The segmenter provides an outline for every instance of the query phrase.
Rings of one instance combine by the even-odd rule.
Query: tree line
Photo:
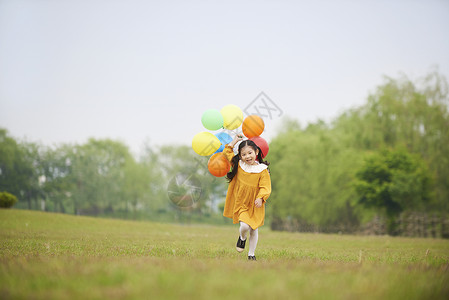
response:
[[[448,84],[444,77],[434,72],[414,83],[405,76],[395,79],[386,77],[383,83],[368,98],[364,105],[346,111],[329,123],[318,121],[302,128],[296,120],[286,120],[282,130],[270,144],[274,190],[271,213],[274,228],[306,231],[357,232],[373,220],[382,219],[385,229],[382,233],[415,235],[402,231],[406,216],[418,212],[427,214],[437,229],[435,235],[449,237],[449,224],[446,219],[449,208],[449,145]]]
[[[434,72],[415,82],[404,76],[397,78],[385,78],[384,83],[369,95],[365,104],[345,111],[330,122],[318,121],[301,126],[298,120],[285,118],[282,126],[270,143],[268,158],[272,178],[273,192],[267,204],[267,219],[273,229],[328,232],[361,232],[375,226],[384,229],[377,233],[405,234],[406,222],[419,212],[422,224],[429,220],[421,231],[433,231],[431,235],[447,237],[449,229],[447,218],[449,211],[449,146],[448,83],[442,75]],[[51,146],[17,139],[9,135],[7,129],[0,129],[0,191],[14,194],[20,200],[14,207],[77,214],[160,220],[164,215],[170,221],[186,215],[205,220],[211,216],[223,223],[221,215],[227,184],[225,178],[215,178],[207,171],[207,158],[196,155],[190,147],[168,145],[157,147],[147,144],[139,156],[132,155],[128,147],[123,142],[107,139],[89,139],[85,144],[66,144]]]
[[[5,191],[16,196],[19,200],[15,208],[32,209],[81,215],[106,216],[137,219],[160,219],[163,214],[168,221],[179,217],[180,213],[194,213],[199,216],[215,212],[210,203],[217,192],[224,193],[224,185],[210,176],[207,171],[207,160],[200,158],[187,146],[171,146],[151,147],[145,144],[143,153],[136,157],[132,155],[128,146],[122,142],[109,139],[89,139],[85,144],[64,144],[51,147],[38,143],[18,140],[10,136],[6,129],[0,129],[0,191]],[[201,194],[192,204],[184,206],[171,200],[168,193],[168,183],[178,175],[192,173],[200,184]],[[176,192],[183,194],[180,186],[175,185]]]

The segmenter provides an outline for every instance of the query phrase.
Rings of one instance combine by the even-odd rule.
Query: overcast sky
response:
[[[176,144],[190,145],[193,136],[204,129],[201,123],[201,114],[209,108],[219,109],[230,103],[245,109],[262,91],[277,107],[279,112],[266,119],[266,129],[262,136],[270,140],[284,115],[294,118],[304,125],[319,119],[330,120],[346,109],[363,104],[368,94],[381,84],[384,75],[396,77],[403,72],[412,79],[422,77],[437,66],[440,73],[449,78],[449,0],[402,0],[288,1],[284,0],[234,1],[66,0],[0,0],[0,127],[6,128],[12,136],[49,145],[64,143],[83,143],[90,137],[122,140],[136,153],[147,139],[151,145]]]

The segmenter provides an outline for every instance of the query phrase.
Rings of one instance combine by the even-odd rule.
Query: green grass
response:
[[[93,218],[19,210],[0,210],[0,299],[243,299],[447,299],[449,292],[449,240],[408,238],[290,233],[270,231],[267,225],[260,230],[256,262],[248,262],[245,253],[240,254],[235,251],[238,226],[180,225]]]

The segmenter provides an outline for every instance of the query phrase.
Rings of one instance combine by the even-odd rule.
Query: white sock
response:
[[[239,227],[240,238],[243,242],[244,241],[246,240],[247,232],[251,230],[250,226],[247,224],[243,222],[240,222],[240,229]]]
[[[258,239],[258,229],[252,230],[254,229],[250,229],[249,245],[249,249],[248,256],[254,256],[255,254],[255,250],[257,245]]]

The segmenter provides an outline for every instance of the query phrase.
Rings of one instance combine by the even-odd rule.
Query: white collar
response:
[[[264,164],[260,164],[260,163],[256,161],[257,164],[251,165],[241,160],[239,160],[239,165],[245,172],[250,173],[260,173],[264,170],[267,169],[268,166]]]

